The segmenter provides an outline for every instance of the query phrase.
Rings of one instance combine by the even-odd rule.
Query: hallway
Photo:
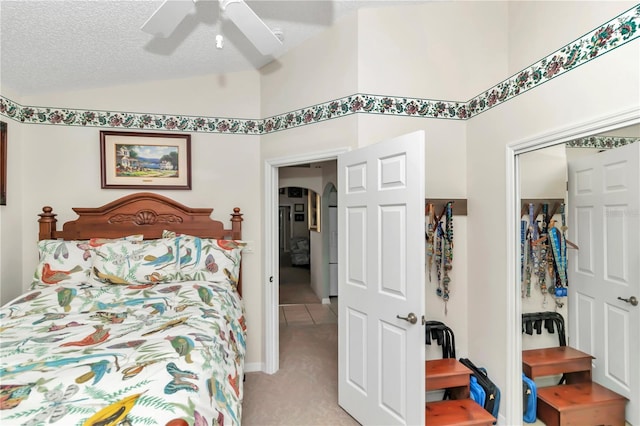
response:
[[[279,321],[281,326],[293,326],[326,324],[337,323],[337,315],[338,309],[336,296],[331,298],[331,304],[321,304],[321,300],[315,295],[310,286],[310,269],[308,265],[292,266],[288,253],[280,252],[279,313]]]

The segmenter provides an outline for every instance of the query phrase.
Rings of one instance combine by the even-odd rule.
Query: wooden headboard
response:
[[[39,240],[51,239],[80,240],[95,238],[117,238],[135,234],[143,234],[145,239],[156,239],[161,237],[164,230],[206,238],[242,240],[241,227],[243,219],[239,208],[235,208],[231,216],[231,228],[227,229],[222,222],[211,219],[212,208],[190,208],[166,197],[153,193],[142,192],[126,196],[97,208],[73,208],[74,212],[79,215],[78,219],[64,223],[61,230],[57,229],[56,214],[50,206],[44,206],[39,216]],[[239,282],[237,291],[241,291]]]

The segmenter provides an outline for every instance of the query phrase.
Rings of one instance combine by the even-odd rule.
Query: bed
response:
[[[39,216],[39,263],[35,269],[31,290],[3,306],[0,311],[0,423],[7,425],[57,424],[62,425],[232,425],[241,423],[246,330],[241,293],[240,263],[243,244],[241,237],[242,215],[237,207],[231,215],[230,227],[210,218],[212,208],[190,208],[154,193],[135,193],[97,208],[73,208],[79,218],[65,223],[58,230],[56,215],[51,207],[45,206]]]

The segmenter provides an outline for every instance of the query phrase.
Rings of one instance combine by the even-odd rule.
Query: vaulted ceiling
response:
[[[87,1],[65,0],[25,1],[1,0],[0,5],[0,84],[22,96],[40,92],[96,87],[105,87],[148,80],[160,80],[232,72],[250,69],[258,69],[284,53],[323,31],[341,18],[359,8],[418,3],[425,0],[250,0],[246,2],[268,27],[282,31],[283,47],[275,56],[263,56],[228,17],[221,16],[218,0],[199,0],[190,5],[191,11],[168,38],[155,37],[142,31],[141,27],[163,2],[159,0],[141,1],[113,1],[107,0]],[[216,49],[215,40],[218,33],[224,37],[223,49]]]

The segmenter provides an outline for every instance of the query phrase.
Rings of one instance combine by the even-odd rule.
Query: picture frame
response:
[[[0,121],[0,205],[6,205],[7,199],[7,123]]]
[[[311,231],[320,232],[321,230],[320,216],[321,210],[320,208],[321,204],[321,199],[319,194],[312,190],[308,190],[308,229]]]
[[[297,222],[303,222],[304,220],[304,214],[295,214],[294,216],[294,220]]]
[[[302,188],[298,187],[288,187],[288,189],[287,193],[289,198],[302,198]]]
[[[106,189],[116,188],[139,189],[158,189],[191,190],[191,134],[185,134],[134,132],[100,131],[101,188]]]
[[[300,203],[296,203],[295,205],[294,203],[294,212],[304,212],[304,204]]]

